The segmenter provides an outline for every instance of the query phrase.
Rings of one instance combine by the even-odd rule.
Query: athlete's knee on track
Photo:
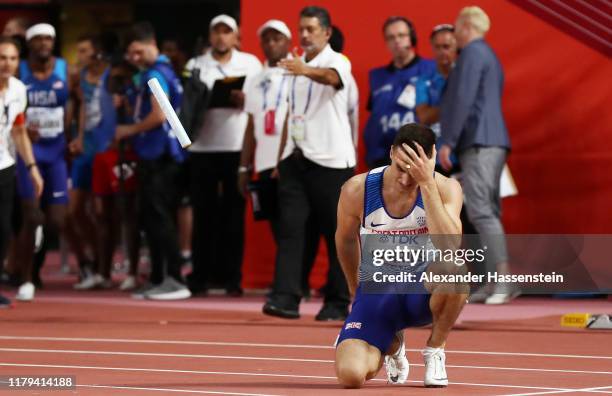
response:
[[[338,381],[343,387],[353,389],[362,387],[366,380],[368,372],[367,368],[353,361],[354,362],[341,362],[337,363],[336,368],[336,373]]]

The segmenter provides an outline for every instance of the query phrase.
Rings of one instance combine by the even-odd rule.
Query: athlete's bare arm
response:
[[[363,205],[364,193],[364,183],[367,173],[354,176],[343,185],[338,203],[337,218],[337,227],[335,237],[338,258],[346,278],[348,286],[351,296],[354,296],[358,283],[358,272],[360,261],[360,255],[359,232]]]

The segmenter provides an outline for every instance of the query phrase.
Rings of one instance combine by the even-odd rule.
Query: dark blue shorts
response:
[[[50,163],[40,162],[37,165],[44,183],[43,192],[41,198],[41,206],[46,206],[52,204],[68,204],[68,174],[66,161],[62,158]],[[33,200],[35,196],[34,188],[30,176],[29,172],[22,159],[18,156],[17,165],[17,190],[20,198],[26,200]]]
[[[339,335],[337,346],[345,339],[360,339],[377,348],[384,354],[388,349],[396,332],[407,328],[427,325],[432,323],[432,316],[429,305],[430,295],[426,293],[420,294],[373,294],[363,293],[360,286],[357,290],[351,311]]]
[[[86,191],[91,191],[92,182],[93,166],[93,162],[94,156],[90,154],[83,154],[74,159],[72,163],[71,176],[72,184],[72,188],[81,190]]]

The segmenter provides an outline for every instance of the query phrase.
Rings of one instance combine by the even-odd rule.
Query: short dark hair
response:
[[[331,28],[331,18],[328,11],[324,8],[315,6],[307,6],[301,10],[300,14],[300,18],[308,17],[309,18],[317,18],[320,24],[324,28]]]
[[[77,39],[77,43],[88,41],[90,42],[93,48],[96,53],[101,53],[103,49],[102,42],[100,35],[93,33],[87,33],[80,35]]]
[[[343,53],[344,43],[344,36],[342,32],[337,26],[333,25],[332,28],[332,32],[329,41],[330,47],[335,51],[339,53]]]
[[[144,21],[135,24],[130,28],[126,37],[126,46],[128,46],[132,43],[137,41],[140,42],[155,41],[155,31],[153,26],[150,22]]]
[[[415,143],[418,143],[423,149],[429,158],[433,153],[432,149],[435,144],[436,139],[436,135],[429,127],[415,123],[411,123],[402,126],[398,131],[396,135],[392,146],[395,148],[400,147],[405,143],[406,144],[418,153]]]
[[[1,35],[3,36],[0,36],[0,45],[6,44],[10,44],[14,46],[19,54],[21,51],[21,46],[20,44],[14,37]]]
[[[383,34],[386,34],[386,30],[388,26],[397,22],[402,22],[406,24],[409,30],[410,39],[412,47],[416,47],[417,43],[417,36],[416,31],[412,22],[408,18],[401,16],[391,16],[384,21],[382,29]]]

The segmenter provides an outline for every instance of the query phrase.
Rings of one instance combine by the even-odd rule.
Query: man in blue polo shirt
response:
[[[403,125],[415,122],[416,91],[415,84],[419,77],[432,75],[435,71],[436,65],[432,60],[424,59],[416,54],[417,35],[413,25],[407,18],[399,16],[392,16],[387,19],[383,26],[383,33],[386,44],[393,57],[392,61],[389,65],[373,69],[369,74],[370,93],[367,108],[370,112],[364,135],[366,148],[366,160],[369,167],[373,168],[389,164],[389,148],[392,144],[399,128]]]
[[[140,211],[141,225],[145,232],[150,252],[152,269],[149,283],[133,294],[133,298],[144,298],[158,300],[175,300],[192,297],[189,289],[184,285],[180,271],[181,260],[176,228],[174,220],[178,204],[177,185],[179,166],[184,154],[177,140],[166,121],[162,111],[147,86],[147,81],[152,78],[156,78],[175,109],[179,107],[182,96],[182,88],[168,58],[160,53],[156,43],[154,29],[150,23],[142,22],[132,27],[127,40],[127,53],[129,61],[141,71],[134,77],[137,90],[137,99],[134,108],[134,123],[129,125],[119,125],[116,130],[116,140],[129,139],[138,157],[138,203]]]
[[[440,133],[440,104],[443,90],[446,86],[447,79],[453,65],[457,57],[457,47],[456,40],[454,36],[454,27],[450,24],[441,24],[434,27],[430,35],[430,41],[437,68],[433,75],[420,77],[416,83],[416,106],[415,110],[418,122],[425,125],[430,126],[436,135],[436,150],[439,150],[441,146]],[[448,176],[453,169],[445,170],[437,160],[436,165],[436,171]],[[455,156],[451,154],[451,161],[453,168],[459,164]]]

